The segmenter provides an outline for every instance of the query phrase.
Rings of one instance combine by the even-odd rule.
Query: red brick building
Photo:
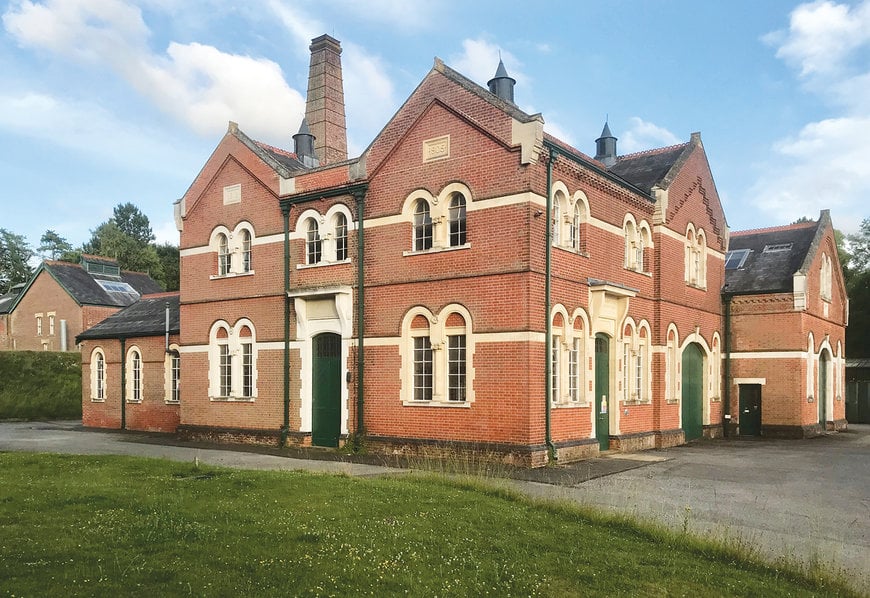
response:
[[[178,293],[149,294],[81,334],[75,340],[81,345],[83,374],[82,386],[83,402],[83,422],[84,426],[164,432],[175,432],[179,423],[179,408],[181,397],[181,375],[179,345]]]
[[[48,260],[41,263],[27,284],[17,286],[12,292],[0,299],[0,350],[62,351],[75,350],[74,337],[139,299],[140,294],[160,292],[160,286],[146,274],[121,270],[115,260],[96,256],[83,255],[80,264]]]
[[[306,116],[289,152],[250,139],[234,122],[176,207],[181,259],[179,355],[186,388],[179,406],[179,433],[191,438],[329,446],[360,438],[371,450],[417,453],[483,452],[514,463],[541,465],[554,458],[570,462],[609,449],[630,450],[673,445],[723,432],[729,396],[722,386],[723,353],[725,317],[722,296],[729,231],[699,133],[678,145],[620,157],[607,124],[591,157],[544,133],[542,115],[525,113],[513,103],[514,84],[501,63],[487,90],[436,60],[432,69],[360,157],[347,158],[340,44],[327,35],[313,40]]]
[[[735,397],[731,402],[731,425],[739,434],[796,437],[816,435],[824,431],[845,429],[845,327],[848,317],[848,302],[829,212],[823,209],[818,221],[732,234],[723,292],[731,346],[726,364],[729,391]]]

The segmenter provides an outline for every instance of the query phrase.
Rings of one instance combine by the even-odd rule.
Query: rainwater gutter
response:
[[[290,287],[289,275],[290,265],[289,220],[290,208],[289,204],[285,209],[282,204],[283,228],[284,237],[283,241],[284,259],[284,297],[283,366],[283,419],[280,434],[280,447],[286,447],[289,430],[289,410],[290,394],[289,379],[290,357],[290,299],[289,295]]]
[[[354,438],[355,449],[359,449],[361,439],[364,434],[364,346],[365,331],[364,326],[365,305],[364,292],[365,288],[364,283],[364,204],[366,189],[364,188],[355,192],[357,219],[357,242],[357,324],[358,328],[357,367],[356,385],[357,393],[357,420]]]
[[[120,430],[126,430],[126,396],[125,392],[126,388],[126,337],[120,337],[121,361],[121,375],[120,379],[121,389],[120,397],[121,401],[121,419]]]
[[[551,245],[552,241],[551,237],[552,229],[551,223],[552,217],[552,167],[557,154],[554,148],[550,146],[546,174],[546,204],[545,237],[545,343],[544,349],[545,369],[545,441],[548,453],[548,462],[555,462],[558,457],[556,448],[552,440],[551,429],[551,403],[550,399],[552,392],[552,367],[551,346],[552,340],[551,301],[552,249]]]

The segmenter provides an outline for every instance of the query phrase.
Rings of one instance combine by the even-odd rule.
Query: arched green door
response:
[[[610,382],[609,365],[610,361],[609,338],[603,334],[597,334],[595,338],[595,409],[596,437],[599,442],[600,450],[609,450],[609,410]]]
[[[826,425],[826,415],[828,380],[828,366],[830,362],[828,352],[823,350],[820,355],[819,362],[818,389],[817,396],[818,406],[819,422],[824,432]]]
[[[703,435],[703,354],[701,348],[695,343],[691,343],[684,350],[682,356],[682,396],[681,403],[682,427],[687,441],[699,438]]]
[[[341,397],[341,336],[333,333],[324,333],[313,337],[312,390],[312,444],[318,446],[337,447],[340,435]]]

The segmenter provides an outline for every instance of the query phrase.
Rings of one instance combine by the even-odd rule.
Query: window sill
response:
[[[588,258],[590,254],[581,250],[577,250],[570,247],[559,245],[553,245],[552,248],[560,250],[570,254]]]
[[[628,406],[637,406],[650,405],[652,401],[646,400],[626,400],[628,401],[623,401],[623,405]]]
[[[413,401],[403,401],[403,406],[412,407],[427,407],[450,408],[470,408],[471,403],[467,401],[438,401],[434,400],[430,401]]]
[[[403,251],[403,257],[431,254],[462,250],[471,248],[471,243],[466,243],[460,246],[442,247],[434,247],[429,249],[417,251]]]
[[[680,400],[672,398],[666,400],[666,404],[673,405],[678,404]]]
[[[133,399],[128,399],[125,401],[129,404],[140,404],[142,403],[142,399],[137,399],[139,400]]]
[[[588,403],[572,402],[563,402],[559,403],[551,403],[551,409],[568,409],[587,408],[590,406]]]
[[[178,400],[166,400],[164,401],[166,405],[180,405],[180,401]]]
[[[209,280],[215,280],[230,279],[239,277],[252,276],[255,274],[255,270],[251,270],[247,272],[235,273],[229,273],[225,275],[210,275]]]
[[[105,403],[106,401],[106,399],[95,398],[91,398],[91,402],[94,403]]]
[[[686,284],[688,287],[703,291],[707,290],[707,286],[703,286],[693,283],[690,282]]]
[[[210,397],[210,401],[214,402],[225,403],[251,403],[255,402],[255,397],[238,398],[236,397]]]
[[[349,264],[352,262],[349,258],[344,260],[332,262],[322,261],[317,263],[311,264],[297,264],[296,267],[297,270],[325,267],[338,265]]]
[[[624,270],[648,277],[652,278],[652,274],[653,273],[640,270],[634,269],[636,268],[627,267],[623,266]]]

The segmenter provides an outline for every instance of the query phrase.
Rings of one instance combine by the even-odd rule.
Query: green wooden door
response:
[[[823,351],[820,356],[819,362],[818,389],[817,395],[819,422],[824,432],[826,425],[826,413],[828,381],[828,369],[829,359],[827,351]]]
[[[739,432],[741,436],[759,436],[761,433],[761,384],[739,384]]]
[[[325,333],[313,337],[312,390],[312,444],[318,446],[337,447],[340,434],[341,396],[341,336],[331,333]]]
[[[609,450],[609,409],[610,381],[609,366],[610,360],[609,339],[606,335],[598,334],[595,338],[595,391],[596,437],[599,442],[600,450]]]
[[[682,398],[681,403],[682,426],[686,441],[701,438],[703,431],[703,355],[699,345],[692,343],[684,349],[682,357]]]

